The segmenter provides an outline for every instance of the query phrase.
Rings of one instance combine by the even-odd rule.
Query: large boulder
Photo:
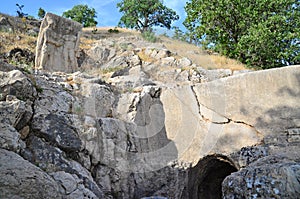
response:
[[[180,161],[196,163],[200,158],[210,154],[216,153],[229,155],[231,153],[237,151],[242,147],[256,144],[260,142],[261,138],[254,129],[244,124],[231,122],[226,118],[213,112],[210,110],[201,106],[197,100],[193,87],[189,86],[181,86],[183,87],[170,88],[166,88],[162,90],[161,98],[165,115],[165,122],[167,137],[174,142],[178,151],[178,158]],[[207,113],[204,118],[203,113]]]
[[[41,25],[39,34],[37,42],[36,53],[35,66],[37,69],[41,69],[51,71],[73,72],[79,69],[78,68],[77,57],[79,57],[79,42],[82,25],[75,21],[58,16],[51,13],[47,13]]]
[[[0,71],[0,101],[1,101],[5,100],[7,95],[13,95],[22,100],[30,99],[33,100],[35,95],[36,95],[36,90],[31,80],[19,70],[12,70],[8,72],[4,72]]]
[[[58,184],[47,174],[37,167],[24,159],[15,153],[2,149],[0,149],[0,198],[19,198],[30,199],[28,198],[38,199],[42,198],[49,199],[55,199],[62,198],[59,192]]]
[[[5,149],[10,150],[17,152],[25,147],[25,143],[21,139],[21,134],[17,131],[23,132],[23,136],[26,137],[25,133],[26,129],[29,129],[29,123],[33,113],[30,101],[27,103],[16,98],[15,96],[7,95],[6,97],[6,101],[0,101],[0,147]]]
[[[60,148],[66,151],[70,151],[78,152],[81,148],[81,141],[79,138],[75,128],[69,124],[68,120],[65,117],[49,113],[51,114],[47,115],[40,115],[34,118],[32,126],[33,130],[48,141],[54,143]]]
[[[1,112],[0,115],[0,119],[1,123],[6,123],[10,125],[11,125],[18,130],[19,130],[26,126],[30,120],[33,114],[31,104],[26,103],[23,101],[17,99],[12,96],[8,96],[8,98],[12,98],[13,99],[8,99],[5,101],[0,101],[0,108]]]
[[[237,172],[233,173],[224,180],[222,184],[223,190],[223,199],[236,198],[285,198],[294,199],[299,198],[300,192],[300,165],[296,162],[288,157],[284,156],[277,155],[273,155],[262,158]]]
[[[0,71],[7,72],[14,70],[17,70],[17,67],[10,64],[9,64],[3,60],[1,58],[0,60]]]
[[[25,148],[25,144],[21,139],[21,137],[17,130],[10,125],[5,123],[0,123],[0,148],[6,149],[9,150],[16,152],[17,152],[21,151],[19,150]]]
[[[199,104],[224,117],[234,122],[247,125],[256,129],[258,133],[264,134],[264,136],[287,130],[292,127],[300,126],[300,106],[299,102],[300,92],[300,83],[299,79],[300,71],[300,66],[298,65],[262,71],[247,73],[221,79],[211,82],[196,85],[194,88]]]
[[[35,136],[31,136],[27,141],[27,148],[22,151],[22,156],[29,161],[45,171],[50,173],[58,183],[60,186],[60,193],[68,195],[73,195],[76,199],[75,195],[84,195],[88,198],[103,198],[103,194],[99,187],[97,186],[88,170],[79,163],[66,156],[71,156],[72,152],[67,154],[58,148],[51,145],[47,143],[41,139]],[[70,176],[71,173],[76,182],[74,182]],[[60,176],[57,176],[57,172],[59,172]],[[68,191],[66,189],[68,185]],[[68,198],[72,198],[71,196]]]

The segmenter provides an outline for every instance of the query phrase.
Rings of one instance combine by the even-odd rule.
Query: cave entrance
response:
[[[193,167],[189,173],[189,179],[188,186],[189,188],[188,193],[190,199],[222,199],[222,183],[226,176],[230,175],[232,172],[236,172],[237,170],[232,161],[228,160],[230,159],[225,156],[221,155],[210,155],[212,156],[207,156],[198,162],[198,164],[194,167]]]

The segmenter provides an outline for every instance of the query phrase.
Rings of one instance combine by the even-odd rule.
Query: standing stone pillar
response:
[[[45,16],[40,28],[40,31],[38,36],[36,50],[35,67],[36,69],[45,70],[52,72],[59,71],[69,73],[79,70],[78,69],[77,57],[79,56],[79,43],[82,26],[81,24],[72,20],[68,19],[55,15],[51,13],[47,13]]]

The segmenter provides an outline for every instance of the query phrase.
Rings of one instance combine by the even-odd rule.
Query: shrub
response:
[[[112,29],[109,29],[108,32],[111,33],[119,33],[119,30],[116,28]]]
[[[154,43],[157,41],[157,37],[156,37],[154,32],[150,31],[146,31],[142,33],[142,37],[147,41]]]

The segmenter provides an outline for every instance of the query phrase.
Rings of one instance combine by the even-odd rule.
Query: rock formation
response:
[[[51,13],[47,13],[41,25],[39,34],[37,42],[36,53],[35,66],[37,69],[41,69],[54,72],[54,71],[73,72],[77,71],[78,69],[77,57],[79,56],[79,42],[82,25],[74,21],[60,17]]]
[[[149,44],[134,36],[123,38],[101,40],[82,57],[81,66],[86,72],[79,71],[72,73],[63,65],[49,65],[37,74],[27,74],[8,64],[0,63],[0,198],[117,198],[183,198],[299,198],[300,167],[299,142],[300,95],[299,84],[300,66],[291,66],[269,70],[252,72],[244,71],[237,74],[228,69],[206,70],[194,64],[187,58],[177,56],[159,44]],[[51,72],[58,70],[63,72]]]
[[[59,188],[58,184],[52,177],[36,166],[32,164],[15,153],[8,151],[4,149],[0,149],[0,177],[0,194],[1,198],[43,198],[48,199],[57,198],[61,198],[61,194],[59,192]]]

